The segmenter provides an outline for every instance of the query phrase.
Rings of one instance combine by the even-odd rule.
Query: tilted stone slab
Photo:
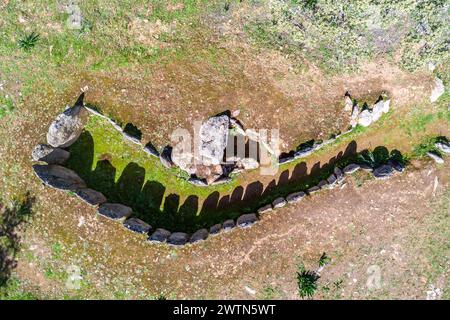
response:
[[[376,168],[373,172],[374,177],[378,179],[385,179],[390,177],[394,174],[394,170],[392,166],[386,164]]]
[[[272,202],[272,205],[274,209],[283,207],[285,206],[287,202],[286,201],[283,197],[280,197],[276,199]]]
[[[334,170],[334,174],[336,177],[338,183],[341,183],[345,178],[343,173],[341,169],[337,167],[335,167]]]
[[[268,204],[262,207],[257,210],[258,213],[261,214],[272,211],[273,209],[271,204]]]
[[[307,193],[309,194],[313,194],[321,190],[321,188],[317,186],[314,186],[310,187],[308,190],[307,188]]]
[[[328,185],[330,188],[334,187],[337,183],[337,179],[335,175],[333,174],[331,174],[327,179]]]
[[[235,223],[233,219],[230,219],[223,222],[222,227],[223,231],[229,231],[235,227]]]
[[[56,118],[51,124],[48,131],[47,136],[47,140],[48,144],[54,147],[67,147],[71,145],[78,139],[82,132],[84,128],[86,117],[87,112],[85,108],[81,105],[76,105],[76,106],[66,109],[63,113],[59,114]]]
[[[220,177],[220,178],[211,183],[210,185],[218,185],[225,184],[231,182],[232,179],[229,177]]]
[[[104,203],[97,210],[99,214],[103,216],[112,220],[118,221],[122,221],[129,217],[132,213],[132,209],[129,207],[122,204],[116,203]]]
[[[170,231],[167,230],[162,228],[158,228],[153,233],[148,239],[148,241],[157,243],[164,242],[169,238],[171,234]]]
[[[450,143],[442,142],[437,142],[435,145],[436,148],[442,152],[448,154],[450,153]]]
[[[401,173],[402,172],[405,170],[405,166],[401,163],[398,161],[394,159],[392,159],[388,161],[388,165],[392,166],[394,170]]]
[[[192,184],[196,186],[203,187],[207,187],[208,185],[205,180],[194,177],[192,177],[187,180],[187,181]]]
[[[49,145],[43,144],[39,144],[32,150],[32,157],[34,161],[42,161],[48,164],[63,164],[68,160],[70,156],[69,152],[60,148],[55,148]]]
[[[237,226],[241,228],[245,228],[249,227],[254,224],[258,220],[256,214],[252,213],[248,214],[244,214],[239,217],[236,222]]]
[[[317,184],[317,188],[318,187],[322,189],[326,188],[328,186],[328,182],[326,180],[322,180]]]
[[[151,225],[137,218],[129,218],[123,222],[124,227],[134,232],[144,234],[148,234],[151,230],[152,229]]]
[[[294,158],[297,159],[309,156],[315,150],[311,147],[306,147],[294,153]]]
[[[93,206],[99,205],[106,202],[107,200],[105,196],[100,192],[89,188],[85,188],[77,190],[76,194],[80,199]]]
[[[82,188],[86,188],[85,182],[73,171],[67,168],[63,167],[59,165],[33,165],[34,172],[41,181],[45,184],[51,187],[56,189],[63,190],[75,191]]]
[[[439,164],[443,164],[444,163],[444,159],[435,153],[433,152],[427,152],[428,157],[429,157],[435,161],[435,162]]]
[[[167,240],[167,243],[171,245],[179,246],[183,245],[187,243],[189,239],[189,235],[187,233],[181,232],[175,232],[171,234]]]
[[[208,237],[209,233],[207,229],[199,229],[201,230],[197,230],[195,233],[194,232],[190,238],[189,242],[192,243],[193,243],[205,240]]]
[[[343,173],[346,174],[352,174],[357,171],[361,168],[360,165],[352,163],[352,164],[347,165],[343,170]]]
[[[289,163],[295,160],[295,157],[293,156],[289,156],[285,157],[279,158],[278,162],[280,163],[278,164],[284,164]]]
[[[366,164],[360,164],[360,169],[366,172],[373,172],[373,168],[370,165]]]
[[[287,202],[290,204],[298,203],[300,201],[306,196],[306,193],[302,191],[298,191],[300,192],[297,192],[290,194],[286,197]]]
[[[222,229],[222,224],[218,223],[220,224],[216,224],[210,227],[209,234],[211,235],[215,235],[219,234]]]

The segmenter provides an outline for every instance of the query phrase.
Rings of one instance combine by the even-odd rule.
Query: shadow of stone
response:
[[[116,170],[107,159],[98,161],[94,170],[92,170],[93,154],[93,140],[89,133],[83,133],[80,139],[82,146],[75,144],[71,148],[71,153],[81,152],[81,156],[75,155],[74,160],[67,166],[76,171],[87,182],[88,186],[105,194],[109,202],[119,202],[129,206],[133,209],[133,215],[156,227],[166,228],[172,231],[195,232],[198,228],[209,227],[230,218],[235,218],[243,213],[256,212],[260,206],[270,203],[276,198],[280,196],[284,197],[293,192],[304,190],[329,176],[336,165],[342,167],[351,162],[357,162],[357,145],[355,141],[350,142],[344,152],[340,152],[324,164],[317,162],[309,170],[305,162],[298,163],[292,170],[291,176],[288,168],[279,174],[278,183],[275,177],[266,187],[259,181],[255,181],[247,185],[245,189],[241,186],[236,187],[231,193],[221,197],[218,191],[211,192],[202,203],[196,195],[188,195],[180,207],[180,195],[173,194],[163,197],[167,188],[157,181],[145,181],[145,169],[134,163],[129,163],[123,171],[116,184],[115,182]],[[394,157],[402,159],[401,153],[393,149],[390,154],[385,147],[378,147],[373,151],[381,161]]]
[[[145,209],[143,205],[140,201],[141,199],[140,194],[142,190],[144,185],[145,175],[145,169],[137,164],[132,162],[126,166],[116,184],[115,187],[119,202],[132,207],[134,206],[139,212]]]
[[[142,131],[136,126],[131,123],[127,123],[123,129],[124,132],[140,140],[142,139]]]
[[[28,221],[32,214],[32,207],[35,201],[36,200],[27,193],[24,200],[20,202],[15,202],[9,206],[3,206],[0,202],[0,237],[3,241],[0,241],[0,288],[7,285],[7,282],[11,275],[12,270],[17,267],[17,260],[16,258],[20,248],[20,232],[24,224]]]

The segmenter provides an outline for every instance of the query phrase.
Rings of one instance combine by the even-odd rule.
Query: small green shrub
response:
[[[325,252],[324,252],[319,259],[319,263],[318,261],[319,267],[322,267],[328,264],[331,260],[332,259],[328,257]]]
[[[303,264],[299,265],[297,275],[298,291],[301,298],[311,298],[315,293],[317,289],[317,282],[320,277],[316,272],[310,270],[306,270]]]
[[[21,38],[18,43],[20,48],[27,51],[34,47],[37,43],[39,39],[39,34],[33,31],[33,32]]]

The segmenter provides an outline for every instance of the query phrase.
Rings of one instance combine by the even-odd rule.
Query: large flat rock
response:
[[[45,184],[53,188],[63,190],[76,191],[79,189],[86,188],[85,182],[73,171],[67,168],[63,167],[59,165],[33,165],[34,172],[41,181]]]
[[[32,157],[34,161],[42,161],[48,164],[63,164],[68,160],[70,156],[69,152],[60,148],[55,148],[49,145],[43,144],[39,144],[32,150]]]
[[[132,213],[132,209],[129,207],[122,204],[116,203],[104,203],[98,208],[98,212],[99,214],[112,220],[122,221],[129,217]]]

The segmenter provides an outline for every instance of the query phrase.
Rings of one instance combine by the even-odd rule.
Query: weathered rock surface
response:
[[[310,194],[312,194],[318,192],[321,188],[317,186],[314,186],[310,187],[308,190],[307,188],[307,193]]]
[[[358,124],[364,127],[368,127],[372,122],[372,116],[371,112],[367,109],[363,111],[359,114],[358,120]]]
[[[322,180],[317,184],[317,188],[318,187],[322,189],[326,188],[328,186],[328,182],[326,180]]]
[[[257,220],[257,218],[256,214],[252,213],[248,214],[244,214],[239,217],[236,222],[237,226],[241,228],[244,228],[249,227],[254,224]]]
[[[279,158],[279,164],[287,163],[291,162],[295,160],[294,156],[286,156],[288,157],[283,157]]]
[[[302,200],[306,195],[306,193],[302,191],[298,192],[297,192],[290,194],[286,197],[286,201],[291,204],[297,203],[298,202]]]
[[[257,210],[258,213],[261,214],[272,211],[273,209],[272,210],[272,206],[273,205],[269,204],[267,205],[266,205],[262,207]]]
[[[394,159],[390,159],[387,164],[393,167],[394,170],[398,172],[403,172],[405,170],[405,166],[398,161]]]
[[[129,207],[122,204],[116,203],[103,203],[97,210],[99,214],[103,216],[113,220],[122,221],[129,217],[132,213],[132,209]]]
[[[187,233],[181,232],[175,232],[171,234],[167,240],[167,243],[173,245],[178,246],[186,244],[189,239],[189,235]]]
[[[67,147],[73,144],[79,137],[83,131],[87,115],[87,111],[83,106],[81,100],[81,104],[82,105],[78,104],[73,107],[66,109],[63,113],[59,114],[56,118],[51,124],[48,131],[47,136],[47,141],[51,146],[56,147]]]
[[[331,174],[327,179],[328,185],[330,188],[335,186],[337,182],[337,179],[335,175],[333,174]]]
[[[222,224],[216,224],[212,226],[211,226],[209,231],[210,235],[215,235],[219,233],[222,229]]]
[[[437,142],[435,145],[435,147],[439,150],[444,153],[450,153],[450,143],[442,142]]]
[[[338,183],[341,183],[345,178],[343,173],[341,169],[337,167],[335,167],[334,170],[334,174],[336,177]]]
[[[199,153],[202,158],[202,163],[205,165],[217,165],[221,163],[224,155],[224,151],[227,145],[228,137],[228,131],[230,124],[230,118],[225,115],[220,116],[212,117],[205,122],[201,125],[199,132],[200,145],[199,148],[200,148]]]
[[[148,234],[152,228],[149,224],[137,218],[129,218],[123,222],[124,227],[134,232],[144,234]]]
[[[434,87],[430,96],[430,102],[436,102],[441,95],[445,92],[445,88],[442,80],[436,77],[435,79],[435,83]]]
[[[353,103],[353,102],[350,96],[347,94],[346,96],[345,94],[344,101],[344,110],[345,112],[349,112],[352,111]]]
[[[294,158],[297,159],[305,157],[310,155],[314,150],[313,148],[308,146],[309,147],[305,147],[299,150],[294,153]]]
[[[356,104],[353,108],[350,121],[350,125],[352,128],[356,126],[358,123],[358,119],[360,112],[359,108]]]
[[[366,164],[360,164],[360,169],[367,172],[372,172],[373,170],[373,169],[370,165]]]
[[[204,179],[207,183],[208,185],[215,181],[221,177],[223,173],[223,169],[221,165],[208,165],[210,166],[202,165],[196,165],[195,170],[197,177]]]
[[[274,209],[283,207],[285,206],[287,202],[286,201],[283,197],[280,197],[276,199],[272,202],[272,205]]]
[[[201,230],[197,230],[195,233],[194,232],[190,238],[189,242],[192,243],[193,243],[205,240],[208,237],[209,233],[207,229],[199,229]]]
[[[241,159],[237,162],[237,166],[241,167],[246,170],[250,170],[257,169],[259,166],[259,164],[257,160],[252,158],[245,158]]]
[[[162,228],[158,228],[153,233],[148,239],[148,241],[153,242],[164,242],[168,239],[171,234],[168,230]]]
[[[391,177],[394,173],[393,167],[387,164],[383,165],[381,165],[381,166],[374,169],[373,174],[375,178],[380,179],[385,179]]]
[[[82,189],[77,190],[76,195],[81,199],[87,203],[93,206],[95,206],[103,203],[107,201],[106,197],[100,192],[92,189],[86,188]]]
[[[204,187],[208,186],[208,185],[205,180],[194,177],[192,177],[188,179],[188,182],[196,186]]]
[[[384,102],[383,100],[379,100],[373,107],[372,112],[372,122],[375,122],[379,120],[383,114],[384,106]]]
[[[346,174],[351,174],[357,171],[361,168],[360,165],[352,163],[352,164],[347,165],[343,170],[343,173]]]
[[[67,168],[57,165],[33,165],[34,172],[41,181],[47,185],[56,189],[64,190],[75,191],[82,188],[86,188],[85,182],[73,171]]]
[[[383,106],[383,113],[388,113],[390,109],[390,99],[386,100],[385,99]]]
[[[174,165],[174,164],[171,157],[172,151],[172,147],[168,146],[165,146],[160,155],[160,160],[164,167],[168,168],[172,168]]]
[[[32,150],[32,157],[34,161],[43,161],[49,164],[63,164],[68,160],[70,156],[69,152],[60,148],[55,148],[49,145],[43,144],[39,144]]]
[[[216,185],[225,184],[231,182],[232,179],[229,177],[221,177],[211,183],[210,185]]]
[[[224,231],[228,231],[235,227],[235,223],[233,219],[229,219],[224,222],[223,221],[222,228]]]
[[[433,152],[427,152],[427,155],[437,163],[439,164],[443,164],[444,163],[444,159],[435,153]]]

